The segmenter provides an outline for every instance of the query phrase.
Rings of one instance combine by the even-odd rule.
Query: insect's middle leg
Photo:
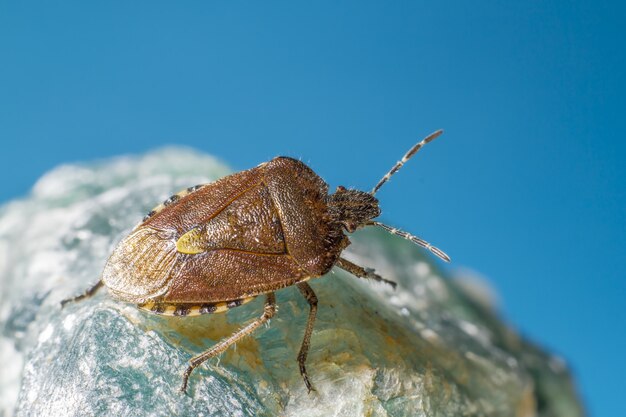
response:
[[[373,269],[369,268],[364,268],[349,261],[343,258],[339,258],[336,264],[338,267],[360,278],[364,278],[371,279],[391,285],[394,289],[397,287],[397,283],[393,281],[385,279],[375,273]]]
[[[275,293],[267,293],[263,314],[259,317],[234,333],[227,338],[222,340],[210,349],[192,358],[189,362],[190,363],[183,376],[183,383],[181,388],[181,392],[185,392],[188,384],[188,380],[191,373],[194,369],[207,360],[222,353],[229,347],[241,339],[255,331],[259,327],[273,317],[276,311]]]
[[[297,359],[302,377],[309,392],[314,389],[309,380],[306,370],[305,363],[307,358],[310,345],[310,340],[316,316],[318,300],[312,288],[305,282],[302,282],[296,285],[310,306],[310,310],[303,340]]]

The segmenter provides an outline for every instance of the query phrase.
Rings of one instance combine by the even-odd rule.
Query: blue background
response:
[[[407,2],[190,2],[21,2],[0,3],[0,76],[1,202],[26,194],[40,175],[60,163],[142,152],[166,144],[184,144],[218,156],[239,171],[281,154],[302,158],[331,184],[369,189],[414,142],[437,128],[446,128],[444,136],[429,145],[379,193],[386,221],[432,241],[453,256],[452,268],[467,266],[484,275],[500,294],[505,318],[527,335],[566,358],[574,370],[583,397],[592,415],[625,416],[624,386],[626,346],[624,261],[626,257],[625,30],[624,2],[561,1]]]

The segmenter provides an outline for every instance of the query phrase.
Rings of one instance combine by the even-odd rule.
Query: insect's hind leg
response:
[[[375,273],[373,269],[368,268],[364,268],[349,261],[343,258],[339,258],[336,264],[338,267],[360,278],[372,279],[376,281],[385,283],[392,286],[394,289],[397,287],[397,283],[393,281],[385,279]]]
[[[101,281],[100,279],[97,283],[84,292],[84,293],[74,297],[62,300],[61,302],[61,306],[62,308],[67,304],[71,302],[76,302],[90,297],[94,295],[103,285],[102,279]]]
[[[232,345],[253,332],[264,323],[274,316],[276,309],[275,293],[267,293],[263,314],[259,317],[234,333],[227,338],[222,340],[218,343],[208,350],[192,358],[189,362],[189,366],[185,371],[183,377],[183,383],[180,390],[182,392],[186,392],[189,377],[193,370],[207,360],[222,353]]]
[[[307,375],[305,364],[310,346],[310,341],[316,316],[318,299],[313,290],[306,282],[302,282],[296,285],[310,306],[310,310],[303,340],[300,350],[297,357],[301,374],[309,393],[314,389]]]

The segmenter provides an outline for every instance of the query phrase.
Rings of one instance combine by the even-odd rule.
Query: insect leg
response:
[[[343,258],[339,258],[336,264],[338,267],[360,278],[364,278],[371,279],[391,285],[395,290],[397,283],[393,281],[385,279],[375,273],[373,269],[369,268],[364,268],[353,263]]]
[[[61,304],[62,309],[67,303],[79,301],[92,296],[103,286],[103,284],[102,280],[99,280],[96,284],[91,287],[86,291],[84,293],[74,297],[62,300]]]
[[[186,392],[189,376],[194,369],[207,360],[225,351],[228,347],[237,342],[244,337],[250,334],[263,324],[273,317],[276,311],[275,293],[272,293],[267,294],[263,313],[260,317],[256,319],[237,331],[227,338],[222,340],[218,343],[208,350],[192,358],[189,362],[189,366],[185,371],[183,377],[183,383],[181,388],[181,392]]]
[[[310,310],[303,340],[300,350],[297,357],[301,374],[309,393],[313,390],[315,390],[310,382],[306,371],[305,364],[307,358],[310,345],[310,340],[316,316],[318,300],[312,288],[305,282],[302,282],[296,285],[310,306]]]

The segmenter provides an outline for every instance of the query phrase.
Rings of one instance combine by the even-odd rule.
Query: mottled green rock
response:
[[[563,361],[530,344],[501,322],[495,313],[442,271],[429,254],[401,239],[373,229],[356,233],[346,257],[400,283],[398,289],[358,279],[340,271],[310,282],[319,297],[319,310],[307,367],[317,391],[308,395],[299,373],[296,359],[309,307],[297,290],[290,288],[278,292],[278,312],[269,325],[217,358],[208,362],[192,375],[187,396],[178,393],[185,362],[262,311],[262,298],[224,314],[190,318],[165,318],[142,313],[132,306],[111,300],[103,290],[91,299],[60,309],[59,300],[80,292],[96,280],[112,247],[153,206],[177,190],[222,176],[228,171],[211,158],[181,149],[166,149],[138,158],[125,158],[89,165],[59,167],[41,179],[28,198],[5,205],[0,212],[0,362],[0,415],[92,416],[180,416],[263,415],[309,416],[580,416],[584,414]]]

